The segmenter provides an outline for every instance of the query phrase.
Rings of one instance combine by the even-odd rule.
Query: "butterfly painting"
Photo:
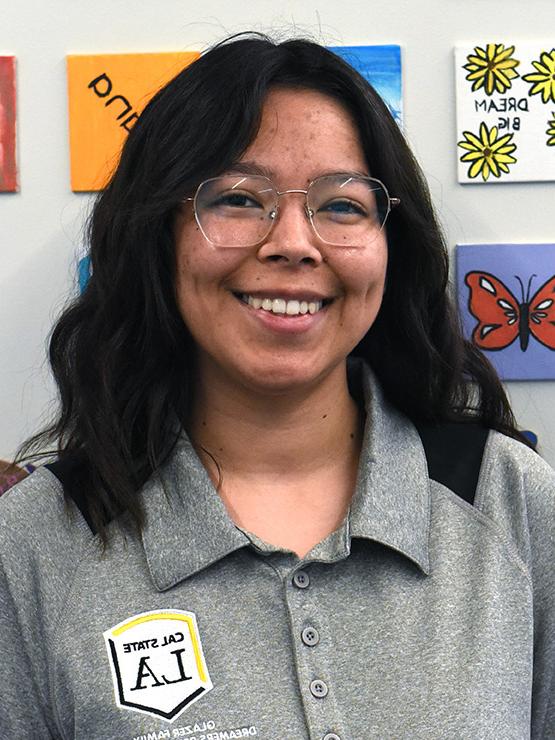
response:
[[[501,279],[488,272],[472,271],[465,274],[465,283],[469,289],[468,310],[479,321],[472,333],[472,340],[479,348],[492,351],[504,350],[518,338],[521,351],[527,350],[531,336],[550,350],[555,350],[555,275],[553,275],[530,297],[531,286],[536,274],[530,277],[525,291],[522,279],[518,276],[514,276],[521,288],[521,301],[517,299]]]
[[[495,243],[491,244],[458,244],[456,250],[456,278],[459,308],[464,335],[487,357],[503,380],[555,380],[555,243]]]

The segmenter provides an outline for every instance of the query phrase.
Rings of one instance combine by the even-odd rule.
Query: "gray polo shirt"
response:
[[[21,740],[56,738],[139,740],[170,738],[209,740],[254,737],[267,740],[469,739],[513,740],[555,738],[555,474],[540,458],[519,443],[492,432],[488,438],[474,507],[429,477],[420,438],[410,422],[386,403],[369,370],[364,378],[367,424],[357,486],[349,514],[339,529],[313,548],[302,560],[235,527],[186,437],[182,439],[160,478],[151,480],[142,491],[147,523],[141,539],[124,522],[112,528],[111,544],[104,554],[77,509],[66,511],[59,482],[47,469],[40,469],[0,500],[0,737]]]

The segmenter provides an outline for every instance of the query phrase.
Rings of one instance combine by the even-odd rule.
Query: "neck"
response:
[[[215,482],[219,480],[219,469],[226,475],[247,480],[252,478],[274,476],[299,479],[316,471],[337,466],[338,460],[356,467],[361,439],[361,423],[359,411],[348,390],[346,366],[342,365],[311,387],[275,394],[240,386],[214,371],[210,373],[208,382],[204,373],[197,383],[189,433],[197,451]]]

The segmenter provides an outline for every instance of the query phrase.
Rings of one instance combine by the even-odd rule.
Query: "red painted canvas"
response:
[[[0,192],[13,192],[18,190],[16,156],[16,105],[15,82],[15,56],[0,56]]]

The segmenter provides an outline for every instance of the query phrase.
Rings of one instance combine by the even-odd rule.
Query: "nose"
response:
[[[320,250],[321,243],[313,229],[305,209],[304,197],[299,194],[293,194],[287,193],[286,199],[282,199],[279,205],[272,230],[266,239],[259,247],[257,255],[261,261],[270,261],[294,264],[307,264],[315,266],[323,262],[323,256]]]

